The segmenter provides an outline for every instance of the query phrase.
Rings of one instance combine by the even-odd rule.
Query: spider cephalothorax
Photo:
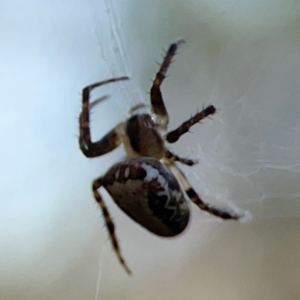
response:
[[[89,102],[91,90],[104,84],[129,79],[128,77],[121,77],[95,83],[84,88],[82,99],[82,111],[79,118],[80,128],[79,145],[84,155],[91,158],[103,155],[113,150],[123,143],[127,156],[126,160],[120,162],[111,167],[106,174],[93,182],[92,188],[94,196],[101,208],[113,247],[121,263],[129,274],[130,272],[121,253],[115,232],[115,228],[105,204],[98,190],[102,186],[106,189],[118,206],[131,218],[150,231],[161,236],[175,236],[182,232],[188,224],[189,218],[189,209],[184,193],[201,209],[221,218],[226,219],[239,219],[239,215],[203,202],[199,196],[191,186],[182,172],[175,163],[176,161],[190,166],[194,165],[196,161],[179,157],[166,148],[166,142],[174,143],[195,124],[207,116],[215,113],[215,108],[211,105],[181,124],[178,128],[163,135],[160,133],[167,130],[169,119],[163,100],[160,88],[172,59],[183,40],[179,40],[171,44],[151,87],[150,97],[152,110],[152,115],[146,114],[134,114],[125,122],[119,124],[98,141],[92,143],[90,133],[90,122],[89,118],[90,108],[93,104]],[[131,109],[132,113],[145,105],[138,105]]]

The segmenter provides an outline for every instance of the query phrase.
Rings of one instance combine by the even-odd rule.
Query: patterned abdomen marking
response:
[[[121,209],[129,216],[138,223],[150,231],[160,236],[173,236],[177,235],[183,231],[187,225],[189,220],[189,209],[187,203],[176,179],[170,171],[156,159],[143,157],[141,158],[130,159],[114,165],[106,174],[103,179],[103,184],[111,196]]]

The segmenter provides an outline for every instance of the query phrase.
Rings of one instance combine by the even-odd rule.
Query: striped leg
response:
[[[110,131],[109,132],[97,142],[91,142],[88,147],[83,138],[82,128],[79,129],[81,133],[79,137],[79,142],[80,148],[84,155],[89,158],[97,157],[107,153],[113,150],[119,146],[122,142],[122,133],[124,126],[123,122]]]
[[[184,39],[181,39],[171,44],[169,48],[157,74],[153,82],[150,92],[151,98],[151,102],[153,113],[157,115],[160,125],[161,129],[166,129],[168,124],[169,120],[168,114],[163,100],[160,88],[161,85],[166,76],[166,73],[173,58],[180,44],[184,43]]]
[[[194,124],[198,123],[203,119],[209,115],[213,114],[217,111],[216,110],[214,106],[211,105],[206,108],[192,117],[188,120],[184,122],[176,129],[167,133],[166,135],[166,139],[169,143],[173,143],[177,141],[182,135],[189,131],[189,130]]]
[[[198,206],[201,210],[205,210],[211,214],[226,220],[227,219],[231,219],[238,220],[241,216],[238,215],[223,208],[220,208],[204,202],[202,200],[191,186],[184,175],[179,169],[176,165],[171,163],[169,167],[172,172],[184,189],[186,193],[192,202]]]
[[[131,274],[131,272],[122,256],[117,238],[115,234],[115,227],[110,216],[107,208],[98,191],[97,191],[102,185],[102,176],[94,181],[92,186],[93,194],[95,199],[98,203],[102,211],[106,226],[108,230],[111,242],[114,250],[120,262],[123,266],[128,274]]]
[[[199,162],[196,160],[182,158],[176,155],[170,151],[168,150],[166,150],[165,153],[165,157],[170,160],[173,161],[177,161],[181,163],[189,166],[193,166],[195,164]]]
[[[91,91],[95,88],[108,83],[130,79],[127,77],[119,77],[95,83],[84,88],[82,94],[82,111],[79,118],[79,142],[80,148],[85,156],[90,157],[94,157],[102,155],[114,149],[121,144],[120,130],[122,129],[121,124],[111,131],[100,140],[96,142],[91,142],[90,123],[90,108],[94,105],[100,101],[96,101],[89,104]]]

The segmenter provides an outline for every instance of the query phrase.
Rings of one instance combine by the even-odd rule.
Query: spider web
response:
[[[94,22],[94,27],[95,33],[99,42],[99,48],[101,57],[103,60],[105,69],[102,71],[104,78],[118,77],[123,76],[129,76],[131,80],[127,81],[119,82],[113,86],[113,99],[109,100],[117,102],[120,111],[126,112],[125,117],[130,108],[139,103],[146,103],[145,99],[137,85],[136,80],[131,76],[133,75],[131,69],[132,62],[127,54],[126,44],[122,30],[124,30],[120,24],[120,18],[116,17],[116,12],[113,6],[113,2],[105,0],[100,1],[94,0],[90,0],[91,11]]]
[[[188,295],[189,299],[298,299],[299,285],[300,145],[300,117],[299,4],[295,1],[206,0],[202,1],[115,1],[3,1],[1,8],[1,72],[2,143],[1,184],[1,299],[94,299],[96,286],[95,272],[99,272],[97,299],[183,299]],[[161,239],[148,233],[123,215],[103,192],[116,226],[124,256],[134,273],[132,279],[127,276],[112,251],[105,227],[100,231],[103,220],[89,189],[91,182],[122,155],[118,152],[93,160],[86,160],[79,151],[77,138],[81,87],[94,81],[128,74],[133,80],[105,86],[92,94],[94,98],[107,94],[112,96],[94,109],[92,134],[101,136],[126,117],[129,107],[149,99],[146,95],[162,49],[179,36],[187,40],[171,69],[162,89],[171,118],[170,130],[206,104],[212,103],[219,109],[218,114],[196,126],[173,147],[177,154],[200,159],[198,166],[183,169],[194,188],[208,202],[250,210],[256,220],[246,226],[219,221],[191,205],[192,215],[190,226],[185,234],[173,240]],[[146,83],[136,84],[135,78],[143,79]],[[91,173],[88,164],[98,169]],[[100,265],[94,266],[98,256]]]
[[[218,61],[207,61],[207,53],[197,53],[200,63],[194,62],[196,68],[204,70],[211,66],[215,71],[213,75],[199,72],[204,90],[197,89],[198,81],[191,77],[188,79],[178,78],[172,73],[172,83],[166,83],[170,92],[169,99],[174,99],[174,105],[167,108],[171,111],[171,127],[179,124],[172,120],[182,121],[203,104],[203,100],[199,102],[199,98],[216,105],[221,110],[212,120],[205,120],[203,125],[192,130],[194,133],[183,137],[175,148],[178,154],[184,153],[199,159],[199,165],[191,169],[183,167],[184,172],[188,175],[191,183],[206,201],[231,207],[237,210],[241,207],[252,212],[256,219],[269,219],[299,216],[299,202],[300,194],[299,183],[300,163],[299,159],[300,139],[300,122],[295,112],[299,110],[299,104],[296,100],[297,89],[295,80],[299,63],[298,54],[290,36],[282,37],[283,41],[279,46],[275,38],[263,43],[261,37],[250,39],[248,34],[246,40],[241,36],[226,36],[228,41],[216,45]],[[106,60],[106,73],[110,76],[131,75],[131,67],[135,62],[131,60],[126,49],[129,43],[122,32],[122,18],[117,14],[119,10],[114,8],[114,2],[90,0],[93,11],[102,57]],[[135,80],[114,86],[114,99],[120,108],[122,120],[130,107],[141,102],[148,103]],[[192,100],[183,104],[177,95],[180,91],[180,85],[190,92],[185,97]],[[211,42],[205,32],[202,37],[201,46]],[[178,58],[179,70],[183,70],[182,58]],[[278,75],[284,69],[288,75],[284,78]],[[216,222],[209,218],[198,222]],[[162,46],[166,44],[173,40],[163,40]],[[288,53],[288,59],[283,59],[283,53]],[[106,15],[102,18],[102,12],[106,10]],[[197,42],[189,47],[197,47]],[[240,53],[248,53],[248,58]],[[190,51],[187,56],[196,54]],[[259,41],[263,46],[256,46]],[[175,39],[182,34],[176,34]],[[99,25],[100,14],[102,19]],[[228,21],[229,31],[231,26]],[[289,44],[289,49],[284,44]],[[102,22],[107,26],[101,26]]]
[[[125,47],[126,43],[122,39],[123,35],[121,34],[122,28],[119,23],[118,19],[115,15],[116,11],[112,7],[113,3],[106,0],[99,1],[95,0],[90,0],[90,4],[95,27],[94,26],[95,33],[99,42],[99,46],[101,57],[105,63],[104,62],[103,79],[108,78],[124,76],[132,77],[132,73],[130,68],[131,64]],[[108,99],[111,101],[111,109],[115,109],[117,102],[118,112],[114,114],[115,118],[119,118],[116,123],[123,121],[127,118],[130,108],[137,104],[146,102],[133,77],[128,81],[121,81],[114,85],[113,89],[109,90],[113,93],[113,99]],[[99,271],[98,275],[95,299],[101,299],[101,292],[102,270],[103,262],[106,250],[111,249],[110,241],[108,239],[106,243],[102,245],[102,253],[100,253],[99,264]],[[110,166],[115,156],[110,156],[113,158],[107,162],[107,167]],[[115,159],[120,159],[120,153],[117,151]],[[107,234],[105,227],[104,229],[105,234]]]

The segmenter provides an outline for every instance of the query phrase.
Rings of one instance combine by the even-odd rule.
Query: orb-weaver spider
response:
[[[184,193],[188,196],[191,201],[201,209],[223,219],[239,219],[239,215],[217,207],[204,202],[191,186],[185,176],[175,163],[176,161],[190,166],[195,165],[195,161],[179,157],[166,148],[165,142],[174,143],[195,124],[206,117],[215,113],[216,109],[211,105],[181,124],[178,128],[163,135],[161,133],[167,130],[169,119],[160,88],[172,59],[183,40],[181,39],[171,44],[157,73],[150,91],[152,114],[134,114],[142,105],[138,105],[131,109],[132,116],[126,121],[119,124],[98,141],[92,142],[90,132],[90,108],[93,103],[89,103],[91,91],[95,88],[108,83],[130,79],[126,77],[114,78],[89,85],[83,89],[82,102],[82,111],[79,118],[80,128],[79,145],[84,155],[90,158],[101,156],[113,150],[123,143],[128,158],[112,166],[105,174],[94,181],[92,185],[93,195],[101,208],[113,247],[121,263],[127,272],[131,273],[121,253],[115,232],[115,228],[106,206],[98,190],[102,186],[106,189],[118,206],[131,218],[150,231],[160,236],[175,236],[182,232],[188,224],[189,218],[189,208]]]

